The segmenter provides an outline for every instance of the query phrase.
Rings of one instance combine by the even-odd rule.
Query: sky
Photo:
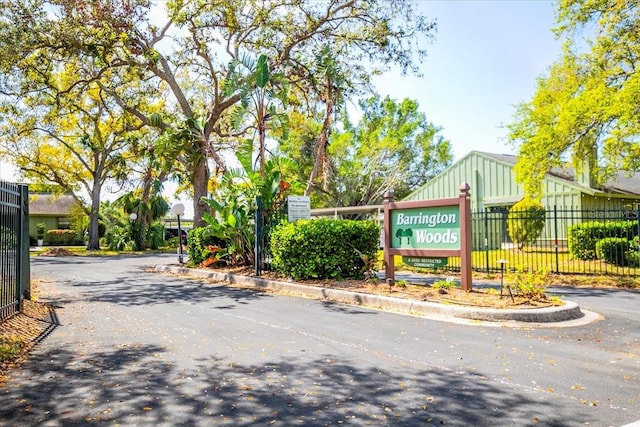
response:
[[[437,32],[433,41],[427,48],[427,58],[420,67],[424,77],[403,77],[398,73],[382,76],[376,83],[381,92],[397,100],[408,98],[416,100],[430,122],[442,128],[441,135],[451,141],[454,160],[458,160],[472,150],[516,154],[516,148],[507,143],[507,131],[504,126],[512,120],[515,105],[530,100],[534,93],[537,78],[545,74],[552,63],[560,57],[561,43],[551,32],[554,22],[555,9],[554,2],[541,0],[505,0],[501,1],[463,0],[436,1],[420,0],[416,4],[424,15],[437,21]]]
[[[507,131],[504,126],[512,120],[515,105],[530,100],[534,92],[536,81],[560,55],[561,43],[552,33],[555,9],[554,2],[545,0],[417,0],[416,4],[422,14],[437,21],[437,31],[433,40],[427,47],[427,57],[421,65],[422,77],[401,76],[396,70],[375,79],[379,92],[396,100],[407,98],[416,100],[429,122],[442,128],[441,135],[450,140],[455,162],[472,150],[516,154],[516,149],[506,142]],[[0,180],[13,180],[13,170],[5,163],[0,161]]]

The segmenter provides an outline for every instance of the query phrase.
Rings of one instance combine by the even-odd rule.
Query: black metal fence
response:
[[[266,205],[259,196],[256,200],[257,209],[255,216],[255,234],[254,263],[255,273],[258,277],[264,270],[268,271],[272,269],[271,262],[271,254],[269,240],[271,230],[286,217],[287,206],[285,202]]]
[[[538,237],[532,242],[522,244],[512,240],[508,228],[510,210],[503,208],[496,208],[473,212],[472,217],[472,233],[473,243],[472,266],[474,270],[490,273],[500,271],[503,264],[506,269],[526,268],[536,271],[545,271],[553,273],[564,274],[619,275],[640,276],[638,236],[640,232],[640,208],[625,210],[590,209],[588,210],[551,208],[546,209],[543,226]],[[629,243],[628,251],[620,257],[622,262],[614,262],[598,257],[594,250],[590,250],[587,256],[576,250],[578,228],[587,228],[583,233],[596,226],[600,231],[597,237],[590,236],[593,242],[608,238],[621,238]],[[454,271],[459,269],[459,258],[451,258],[446,268]],[[525,212],[510,212],[527,221]],[[624,224],[623,231],[615,225]]]
[[[534,241],[522,245],[512,240],[508,228],[508,222],[510,212],[526,222],[535,218],[527,218],[528,213],[510,211],[508,207],[494,207],[472,213],[472,267],[475,271],[486,272],[499,272],[502,266],[507,269],[527,268],[536,271],[545,271],[561,274],[623,275],[640,276],[640,267],[637,262],[640,250],[637,238],[640,233],[640,206],[623,209],[594,209],[560,208],[553,206],[545,209],[542,229]],[[570,231],[590,224],[605,224],[601,228],[606,231],[597,238],[623,238],[629,242],[629,261],[613,263],[597,257],[596,251],[591,251],[590,256],[578,256],[570,250]],[[357,211],[353,208],[315,209],[315,216],[329,216],[337,218]],[[357,207],[358,212],[365,212],[371,220],[380,221],[381,206]],[[442,268],[452,271],[460,271],[460,258],[450,258],[447,265]],[[623,236],[614,225],[621,222],[626,224]]]
[[[21,310],[23,298],[29,296],[29,258],[28,215],[28,186],[9,183],[0,181],[0,321],[4,320]]]

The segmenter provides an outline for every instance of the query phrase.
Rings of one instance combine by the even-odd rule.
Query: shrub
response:
[[[631,267],[640,267],[640,237],[636,236],[634,239],[629,242],[630,248],[626,254],[626,258],[627,264]]]
[[[215,211],[214,215],[205,212],[203,219],[207,224],[202,236],[213,236],[217,238],[216,242],[224,242],[226,260],[231,264],[249,264],[253,263],[254,239],[254,229],[252,225],[255,215],[254,199],[243,193],[243,187],[232,185],[224,188],[227,189],[216,196],[218,198],[203,198],[203,201]]]
[[[597,258],[611,264],[621,266],[626,264],[626,255],[630,248],[628,239],[620,237],[611,237],[599,240],[596,244],[596,254]]]
[[[372,221],[318,219],[314,220],[303,220],[292,223],[283,223],[277,226],[272,230],[270,244],[273,265],[276,270],[295,279],[324,278],[337,279],[363,277],[369,267],[365,263],[365,259],[375,259],[379,241],[379,227]]]
[[[163,244],[164,240],[164,226],[160,223],[155,223],[146,229],[146,234],[145,239],[146,243],[150,249],[155,250],[159,248]]]
[[[132,237],[130,226],[121,224],[112,226],[108,233],[103,237],[105,243],[109,250],[116,251],[130,251],[135,250],[136,244]]]
[[[43,238],[45,234],[45,230],[46,224],[44,223],[38,223],[36,226],[36,238],[39,239],[43,239]]]
[[[189,265],[194,266],[198,265],[204,261],[210,254],[211,256],[210,246],[218,246],[222,243],[221,239],[210,234],[207,227],[198,227],[191,230],[188,235],[188,243]]]
[[[431,286],[435,289],[441,290],[446,290],[450,289],[454,287],[458,287],[460,286],[458,282],[456,281],[454,277],[448,277],[445,279],[440,279],[434,282]]]
[[[77,233],[75,230],[67,229],[52,229],[46,231],[45,235],[45,239],[48,244],[57,245],[69,245],[75,242],[77,238]]]
[[[531,301],[537,301],[546,299],[546,288],[549,282],[549,275],[547,271],[533,271],[525,267],[520,267],[507,275],[507,279],[511,284],[512,290],[517,294]]]
[[[509,235],[513,241],[517,244],[519,249],[522,249],[525,244],[534,242],[538,237],[544,228],[546,212],[544,206],[538,201],[528,198],[524,199],[513,205],[509,212],[507,219],[507,223]]]
[[[596,249],[596,244],[600,239],[615,237],[630,239],[637,235],[637,222],[626,220],[624,221],[596,221],[576,224],[568,227],[568,246],[570,253],[574,258],[582,260],[588,260],[597,258]]]

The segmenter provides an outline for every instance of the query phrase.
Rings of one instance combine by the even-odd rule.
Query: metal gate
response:
[[[255,227],[254,267],[256,276],[260,276],[263,270],[272,270],[271,259],[271,252],[269,246],[270,231],[286,217],[286,211],[287,207],[286,200],[282,203],[275,203],[266,207],[260,197],[256,197]]]
[[[19,184],[8,183],[0,181],[0,322],[21,311],[23,298],[29,298],[29,257],[28,214],[28,186]]]

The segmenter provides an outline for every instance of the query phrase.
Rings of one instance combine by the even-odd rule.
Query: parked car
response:
[[[166,228],[165,231],[165,240],[168,240],[172,238],[177,238],[180,231],[176,228]],[[188,231],[183,229],[181,230],[180,230],[182,234],[182,245],[187,245]]]

